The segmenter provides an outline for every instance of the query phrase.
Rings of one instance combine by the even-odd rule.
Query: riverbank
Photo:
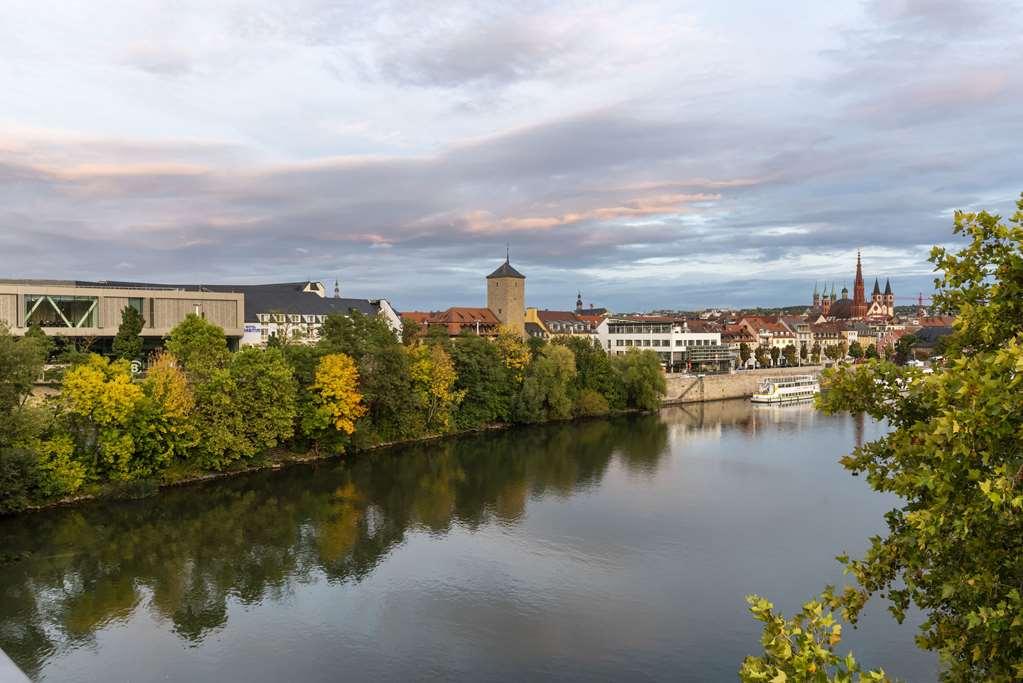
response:
[[[90,493],[77,495],[27,507],[19,512],[0,516],[10,518],[36,512],[107,500],[136,500],[158,495],[161,491],[270,470],[279,470],[291,466],[358,456],[392,448],[444,441],[476,434],[501,431],[531,425],[510,422],[490,424],[471,429],[380,443],[348,451],[336,452],[314,449],[300,452],[282,448],[273,448],[235,468],[218,471],[200,471],[171,468],[165,471],[163,480],[148,479],[124,483],[107,483]],[[534,426],[581,422],[648,412],[635,409],[624,409],[597,416],[580,416],[564,420],[550,420],[538,423]]]
[[[676,374],[666,374],[667,391],[662,401],[663,405],[695,403],[750,397],[765,378],[792,375],[819,375],[824,366],[801,366],[738,371],[730,374],[697,376]]]

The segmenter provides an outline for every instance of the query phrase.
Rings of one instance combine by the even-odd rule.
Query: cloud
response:
[[[80,31],[81,13],[41,16],[28,9],[0,28],[0,86],[7,95],[0,130],[0,270],[11,276],[107,278],[243,282],[340,275],[347,293],[389,297],[401,308],[434,308],[482,301],[481,280],[511,243],[515,265],[528,274],[529,303],[559,307],[576,290],[620,310],[802,300],[813,279],[842,279],[857,248],[865,248],[869,271],[916,289],[927,283],[927,246],[949,239],[949,207],[987,207],[1005,212],[1019,189],[1023,151],[1022,91],[1011,47],[1021,16],[1012,5],[902,2],[804,8],[795,22],[784,8],[763,16],[741,6],[691,8],[668,3],[601,5],[561,3],[341,3],[304,0],[287,6],[257,3],[184,6],[158,11],[135,4],[97,8],[96,34]]]

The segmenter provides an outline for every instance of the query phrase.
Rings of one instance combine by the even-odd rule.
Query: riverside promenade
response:
[[[666,375],[667,391],[663,400],[664,405],[691,403],[749,397],[755,392],[761,381],[765,378],[792,375],[819,375],[824,366],[802,366],[739,371],[729,374],[709,374],[701,377],[692,375],[670,373]]]

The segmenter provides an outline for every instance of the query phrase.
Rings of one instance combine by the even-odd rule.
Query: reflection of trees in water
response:
[[[278,599],[297,585],[324,576],[332,582],[358,581],[368,575],[410,528],[445,534],[456,523],[474,529],[492,522],[511,524],[522,518],[529,498],[566,495],[601,482],[615,452],[629,468],[652,470],[667,451],[667,429],[657,416],[634,417],[512,429],[363,455],[348,462],[332,461],[166,491],[145,501],[89,505],[67,510],[57,510],[0,522],[0,536],[6,549],[32,552],[31,559],[0,565],[3,601],[0,613],[0,646],[32,676],[55,650],[90,642],[96,631],[111,621],[127,618],[143,603],[185,640],[197,642],[227,622],[229,598],[248,605]]]

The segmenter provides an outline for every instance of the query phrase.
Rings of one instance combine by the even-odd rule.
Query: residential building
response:
[[[401,318],[386,299],[368,299],[342,298],[336,281],[333,297],[327,297],[325,284],[314,281],[249,285],[222,285],[207,286],[214,291],[233,290],[244,294],[244,334],[241,341],[242,346],[263,346],[274,336],[304,343],[314,343],[319,340],[322,325],[328,316],[333,314],[348,315],[356,311],[367,316],[381,316],[396,335],[401,333]]]
[[[575,312],[571,311],[553,311],[545,309],[527,308],[526,313],[526,323],[534,323],[542,327],[547,336],[569,335],[574,336],[591,336],[594,332],[594,326],[588,321]]]
[[[455,337],[464,334],[473,334],[478,336],[495,337],[503,325],[490,308],[452,307],[443,311],[433,312],[405,312],[401,314],[402,319],[418,324],[422,329],[422,334],[429,334],[432,330],[440,328],[449,336]]]

